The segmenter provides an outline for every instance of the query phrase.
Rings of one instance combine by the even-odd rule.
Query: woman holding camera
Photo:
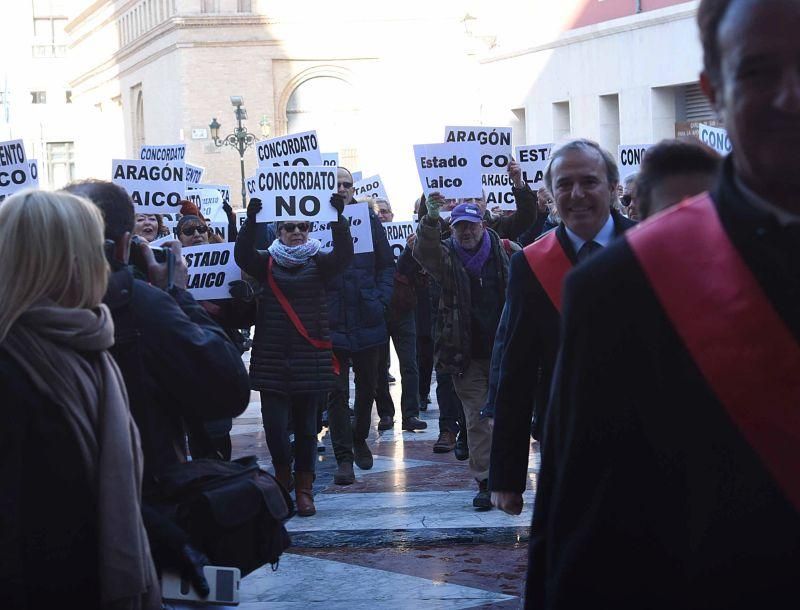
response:
[[[288,489],[291,476],[291,459],[288,426],[290,413],[295,436],[295,488],[298,516],[315,515],[312,490],[316,456],[317,408],[334,387],[339,365],[334,360],[329,331],[327,294],[324,282],[345,269],[353,257],[353,247],[348,221],[343,217],[344,199],[334,194],[330,200],[338,215],[337,221],[331,223],[333,250],[329,253],[321,252],[321,242],[309,238],[310,223],[293,221],[277,223],[277,237],[266,251],[255,248],[256,216],[262,205],[260,200],[252,199],[247,209],[247,219],[239,234],[235,250],[236,262],[243,270],[260,282],[263,293],[259,303],[250,363],[251,388],[261,392],[262,414],[267,442],[277,479]]]
[[[0,208],[0,351],[0,448],[0,550],[0,608],[57,609],[75,603],[84,608],[160,608],[159,588],[141,515],[142,454],[139,435],[130,413],[123,378],[108,351],[114,341],[114,328],[109,310],[101,301],[106,290],[108,269],[104,252],[103,218],[99,210],[87,200],[62,192],[23,191],[5,200]]]

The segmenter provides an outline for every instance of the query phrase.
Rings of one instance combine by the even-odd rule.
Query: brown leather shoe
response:
[[[445,430],[440,432],[439,437],[433,447],[433,453],[446,453],[451,451],[454,449],[456,442],[456,435],[452,432]]]
[[[282,465],[272,464],[275,471],[275,477],[287,491],[292,491],[295,485],[295,481],[292,475],[291,467],[288,465]]]
[[[306,472],[295,472],[296,487],[295,490],[297,514],[302,517],[306,517],[314,515],[316,511],[313,499],[313,482],[315,478],[314,473]]]
[[[338,467],[333,479],[335,485],[349,485],[355,483],[355,476],[352,462],[343,461],[338,463]]]

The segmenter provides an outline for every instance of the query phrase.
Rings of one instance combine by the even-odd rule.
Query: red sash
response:
[[[557,311],[561,312],[563,283],[565,275],[571,270],[573,264],[564,251],[556,236],[556,230],[552,230],[536,241],[523,249],[525,257],[531,269],[547,294]]]
[[[288,316],[298,333],[309,343],[314,347],[321,350],[324,349],[332,351],[332,362],[334,374],[340,375],[340,364],[335,354],[333,354],[333,344],[329,341],[311,338],[302,322],[283,293],[280,289],[275,281],[272,271],[274,258],[270,257],[268,263],[268,270],[267,277],[269,286],[279,303],[284,312]]]
[[[800,510],[800,347],[769,301],[724,230],[713,202],[707,193],[687,201],[626,233],[626,238],[666,313],[707,382],[732,419],[796,509]]]

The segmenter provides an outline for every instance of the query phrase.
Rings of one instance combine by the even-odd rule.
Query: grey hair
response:
[[[390,203],[387,199],[380,197],[373,197],[372,201],[373,205],[373,206],[377,208],[377,205],[381,203],[385,204],[388,208],[390,212],[393,211]]]
[[[613,156],[596,142],[585,138],[577,138],[566,142],[552,151],[546,168],[544,174],[544,182],[550,192],[554,193],[552,181],[552,167],[555,161],[566,153],[574,151],[582,151],[591,150],[597,152],[602,158],[606,166],[607,179],[610,185],[617,185],[619,182],[619,171]]]
[[[633,184],[636,180],[638,176],[638,172],[634,172],[626,176],[623,180],[623,182],[624,186],[628,187]]]

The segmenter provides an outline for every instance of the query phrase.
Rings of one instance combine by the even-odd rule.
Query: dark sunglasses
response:
[[[192,236],[197,231],[200,235],[204,234],[208,231],[208,227],[203,225],[198,226],[182,228],[181,233],[185,236]]]
[[[339,186],[341,186],[345,188],[350,188],[354,185],[353,184],[352,182],[338,182]]]
[[[295,229],[299,229],[300,232],[307,232],[309,229],[309,223],[305,222],[295,223],[290,223],[288,222],[281,225],[281,229],[286,231],[287,233],[291,233],[295,231]]]
[[[624,195],[620,198],[622,205],[626,207],[629,206],[632,200],[632,196],[628,194],[627,194],[625,195]]]

